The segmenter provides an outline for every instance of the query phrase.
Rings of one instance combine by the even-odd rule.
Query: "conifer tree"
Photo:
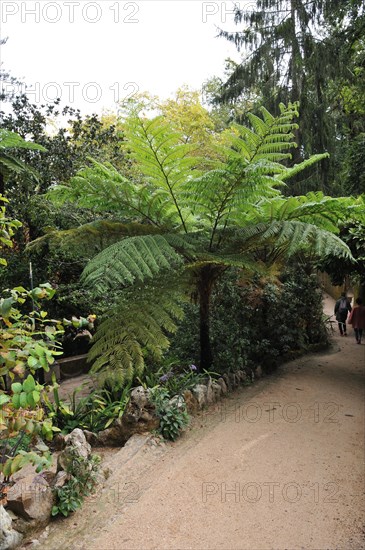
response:
[[[247,12],[244,6],[235,8],[234,22],[241,28],[235,32],[221,31],[219,35],[236,44],[237,48],[243,52],[243,62],[237,65],[223,87],[219,101],[228,102],[248,93],[254,88],[260,92],[264,104],[274,111],[279,102],[300,101],[301,122],[295,136],[298,147],[293,153],[293,162],[297,162],[311,154],[326,151],[332,154],[336,149],[337,129],[335,111],[337,106],[332,83],[345,75],[347,70],[346,59],[353,43],[362,33],[364,24],[359,25],[359,17],[363,22],[362,2],[357,0],[257,0],[255,9]],[[320,165],[317,182],[309,189],[306,181],[296,181],[290,191],[298,193],[318,187],[328,192],[335,175],[335,159],[333,155]],[[352,78],[349,73],[344,76],[348,80]]]

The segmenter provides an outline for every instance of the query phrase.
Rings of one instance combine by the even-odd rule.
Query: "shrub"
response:
[[[317,284],[316,276],[307,273],[299,262],[291,268],[287,268],[276,280],[265,280],[258,278],[249,283],[241,279],[242,275],[239,271],[227,273],[217,284],[212,298],[211,315],[211,340],[214,360],[213,371],[224,372],[228,370],[251,369],[260,364],[267,370],[273,369],[286,356],[308,350],[313,345],[327,345],[328,339],[323,320],[322,296]],[[186,315],[171,343],[167,359],[171,356],[178,356],[180,360],[199,362],[199,344],[197,339],[198,325],[198,310],[193,304],[186,307]]]
[[[187,412],[185,403],[182,397],[171,398],[170,394],[166,388],[155,387],[151,392],[151,397],[156,409],[156,414],[160,421],[159,431],[164,438],[174,441],[179,437],[182,431],[189,424],[189,416]]]
[[[54,425],[58,427],[64,434],[67,434],[77,427],[85,430],[85,429],[96,433],[109,427],[114,420],[121,417],[129,400],[130,394],[130,385],[126,386],[117,397],[105,388],[91,392],[88,396],[78,399],[77,395],[82,388],[77,388],[72,395],[69,403],[64,401],[59,398],[58,389],[58,384],[53,379],[53,390],[54,400],[52,401],[46,396],[45,403],[49,418],[51,418]]]
[[[88,459],[83,458],[70,448],[71,459],[68,463],[67,469],[68,479],[66,483],[61,487],[55,487],[54,491],[56,500],[56,504],[52,507],[52,517],[60,514],[67,516],[82,506],[85,497],[91,494],[97,482],[97,474],[100,462],[100,457],[93,455]]]

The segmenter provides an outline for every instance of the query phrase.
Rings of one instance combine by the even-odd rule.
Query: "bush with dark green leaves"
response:
[[[262,280],[258,278],[248,283],[241,279],[239,271],[225,276],[218,282],[212,299],[211,320],[211,331],[213,355],[214,359],[213,370],[223,372],[228,370],[251,369],[261,364],[265,370],[270,371],[287,358],[300,354],[316,346],[328,345],[328,338],[323,319],[322,296],[317,283],[316,275],[307,273],[300,264],[283,272],[276,280]],[[185,317],[171,343],[169,355],[179,357],[181,361],[199,362],[198,329],[198,308],[191,303],[185,307]]]

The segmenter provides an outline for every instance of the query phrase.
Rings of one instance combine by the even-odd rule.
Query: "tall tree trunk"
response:
[[[297,34],[297,4],[296,0],[291,0],[290,6],[291,16],[291,32],[292,36],[291,43],[292,47],[291,52],[290,68],[291,84],[291,89],[290,98],[291,102],[300,102],[302,88],[301,83],[302,71],[303,73],[301,54]],[[295,140],[297,147],[292,149],[292,160],[295,165],[303,160],[301,147],[302,145],[302,138],[300,129],[297,127],[294,131]]]
[[[209,370],[212,365],[213,358],[210,339],[210,304],[212,291],[215,279],[215,270],[209,265],[202,267],[199,276],[198,286],[199,300],[200,326],[200,370],[204,369]]]

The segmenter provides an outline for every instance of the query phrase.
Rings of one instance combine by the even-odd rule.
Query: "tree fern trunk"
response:
[[[207,370],[212,367],[213,355],[211,347],[210,332],[210,311],[212,291],[215,283],[219,277],[225,270],[225,268],[207,264],[202,268],[201,268],[198,275],[198,282],[197,286],[199,298],[200,324],[200,370],[206,369]]]
[[[199,299],[200,325],[200,370],[206,369],[207,371],[211,368],[213,359],[210,340],[210,305],[213,282],[211,270],[210,266],[206,266],[202,268],[198,285]]]

